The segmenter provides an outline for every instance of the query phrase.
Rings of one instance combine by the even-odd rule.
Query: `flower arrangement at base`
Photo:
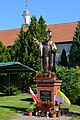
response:
[[[54,105],[52,102],[47,101],[43,102],[40,100],[41,101],[35,104],[37,110],[44,110],[46,112],[51,110],[52,107],[53,109]]]
[[[37,72],[39,73],[33,75],[33,76],[35,79],[44,78],[54,78],[55,81],[57,78],[57,74],[54,72],[50,73],[52,72],[45,73],[41,72]]]

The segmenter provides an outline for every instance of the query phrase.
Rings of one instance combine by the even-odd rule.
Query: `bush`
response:
[[[11,85],[10,88],[8,87],[10,86],[5,86],[4,85],[5,90],[4,88],[4,94],[5,92],[8,96],[9,94],[9,89],[10,89],[10,95],[16,95],[21,93],[20,89],[19,91],[18,89],[14,84],[12,87]]]
[[[58,79],[62,80],[61,91],[70,99],[71,103],[75,104],[79,104],[78,100],[79,102],[80,100],[80,91],[79,93],[80,89],[80,79],[79,81],[80,77],[79,79],[80,72],[80,68],[76,68],[75,70],[75,68],[71,68],[69,69],[65,67],[59,66],[57,66],[56,69],[58,75]]]

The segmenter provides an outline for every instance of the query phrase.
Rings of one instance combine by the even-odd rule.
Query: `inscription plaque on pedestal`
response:
[[[51,101],[51,91],[45,91],[41,90],[40,93],[40,99],[43,101],[49,101],[47,100]]]

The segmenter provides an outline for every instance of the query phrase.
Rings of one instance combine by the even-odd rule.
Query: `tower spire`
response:
[[[22,15],[25,23],[22,25],[25,26],[30,24],[30,22],[31,15],[28,9],[28,0],[26,0],[26,10],[22,12],[24,13]]]

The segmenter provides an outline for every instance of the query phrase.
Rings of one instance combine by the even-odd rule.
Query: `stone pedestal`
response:
[[[40,100],[45,101],[49,100],[55,104],[54,97],[54,95],[56,95],[57,90],[60,90],[60,88],[62,81],[60,80],[53,80],[55,79],[51,77],[49,78],[50,77],[42,78],[44,77],[40,78],[37,80],[36,79],[37,89],[37,96],[39,100],[42,99]]]

